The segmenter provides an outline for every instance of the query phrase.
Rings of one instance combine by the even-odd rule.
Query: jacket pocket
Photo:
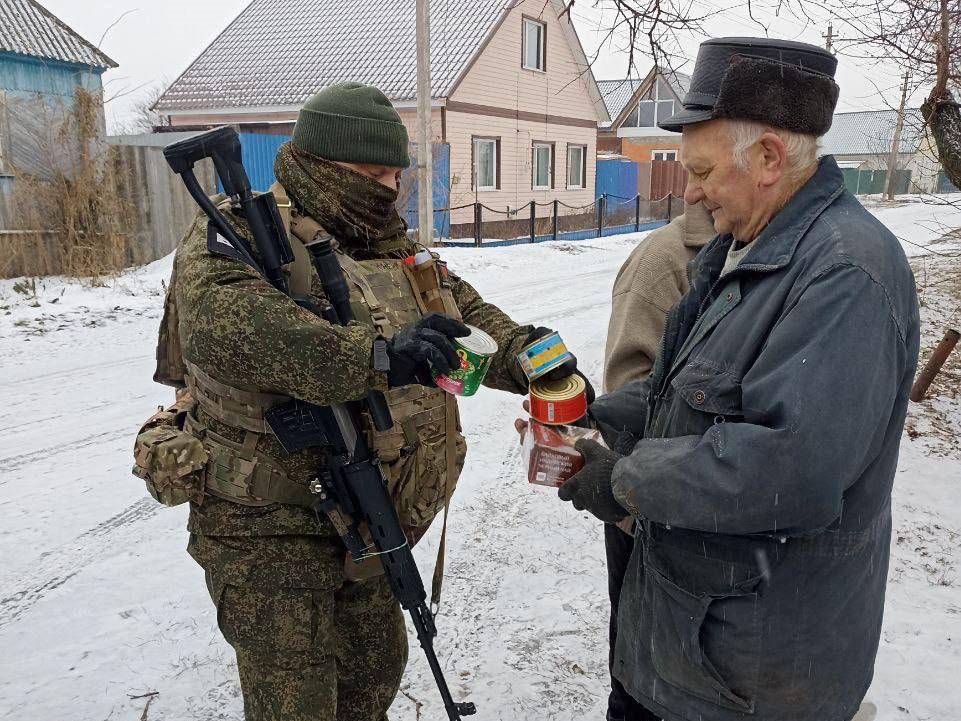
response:
[[[741,379],[731,371],[724,371],[693,358],[680,370],[671,383],[675,391],[693,410],[717,416],[739,418],[743,416],[741,389]]]
[[[645,561],[645,604],[650,615],[652,663],[658,676],[668,683],[692,695],[720,706],[748,714],[753,713],[760,658],[761,632],[756,589],[761,579],[752,577],[738,583],[739,571],[730,564],[711,559],[700,559],[701,563],[714,565],[710,575],[728,575],[729,583],[718,583],[714,588],[706,589],[702,579],[695,591],[684,589],[667,575],[665,566],[649,553]]]
[[[333,596],[332,592],[306,588],[279,587],[264,589],[247,585],[242,586],[226,585],[222,587],[216,600],[218,625],[226,641],[234,648],[260,654],[302,654],[329,637],[330,626],[333,615]]]

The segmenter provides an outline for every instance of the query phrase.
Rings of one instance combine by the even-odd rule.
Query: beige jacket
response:
[[[659,347],[667,312],[689,289],[686,266],[715,235],[711,214],[700,204],[686,207],[685,213],[668,224],[654,231],[637,246],[620,269],[614,284],[612,310],[609,326],[605,358],[604,391],[611,392],[633,381],[645,378],[652,368]]]

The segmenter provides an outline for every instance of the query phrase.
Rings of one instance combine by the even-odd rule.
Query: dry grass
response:
[[[101,94],[77,88],[72,107],[47,110],[56,129],[49,138],[36,138],[42,170],[32,173],[17,169],[13,193],[14,232],[2,234],[3,252],[0,256],[0,277],[37,276],[57,274],[94,278],[115,273],[140,260],[131,241],[136,219],[121,180],[124,176],[116,150],[104,142],[102,125],[103,103]]]

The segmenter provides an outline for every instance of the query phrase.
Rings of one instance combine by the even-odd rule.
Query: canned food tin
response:
[[[465,337],[452,339],[462,366],[443,375],[435,373],[434,380],[437,386],[450,394],[466,397],[475,394],[482,382],[498,349],[497,343],[485,332],[468,324],[471,334]]]
[[[529,381],[534,381],[571,358],[570,354],[560,336],[556,331],[535,341],[524,348],[516,356]]]
[[[541,381],[530,383],[530,414],[538,422],[549,425],[564,425],[572,423],[583,417],[587,411],[586,386],[584,379],[578,375],[572,375],[558,381]]]

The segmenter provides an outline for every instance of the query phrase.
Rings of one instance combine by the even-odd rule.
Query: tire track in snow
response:
[[[69,377],[73,383],[78,376],[86,375],[92,372],[99,372],[105,369],[135,364],[152,358],[154,354],[146,354],[120,359],[114,359],[88,365],[62,370],[53,371],[32,376],[17,378],[11,381],[0,383],[0,389],[13,388],[19,386],[31,386],[41,381],[45,382],[53,379]]]
[[[0,599],[0,629],[13,622],[37,603],[43,600],[47,594],[65,584],[82,571],[91,563],[108,555],[108,547],[116,543],[116,535],[132,531],[134,525],[155,515],[160,506],[150,497],[138,500],[119,513],[82,533],[71,541],[51,550],[46,551],[25,571],[19,570],[0,579],[0,589],[18,589],[7,593]]]
[[[131,434],[130,428],[127,424],[119,428],[104,432],[95,433],[68,443],[50,446],[22,454],[0,458],[0,472],[7,472],[15,470],[28,463],[49,458],[74,451],[94,445],[99,441],[117,437],[122,434]],[[0,482],[1,487],[6,482]]]

